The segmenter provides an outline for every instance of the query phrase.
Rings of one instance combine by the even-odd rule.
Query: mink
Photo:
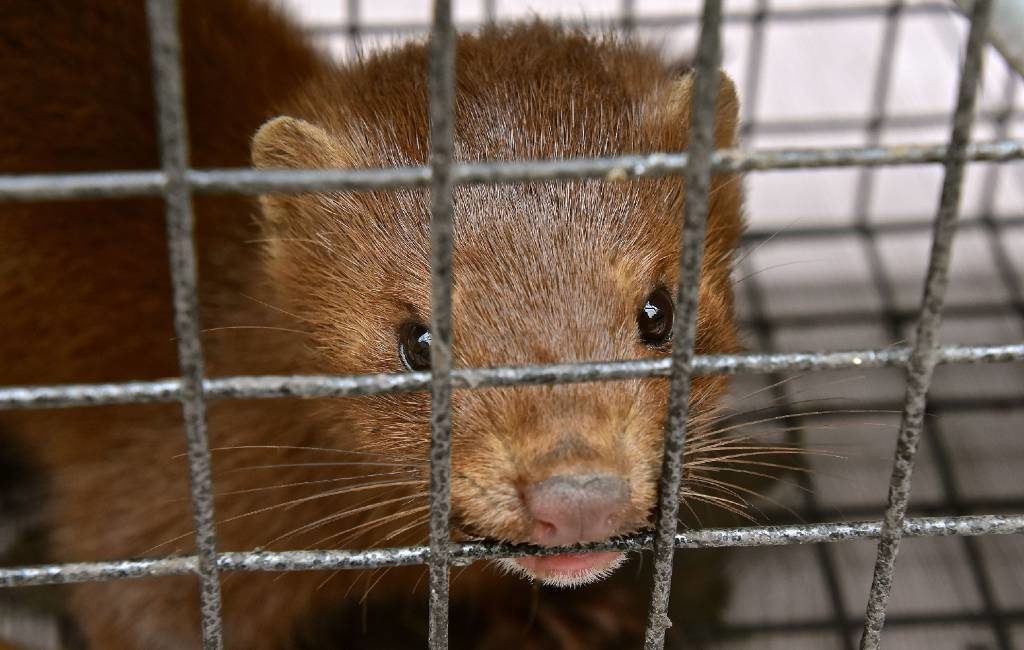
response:
[[[395,190],[194,197],[204,351],[207,375],[398,373],[430,367],[429,195],[425,187]],[[602,179],[459,186],[454,194],[454,362],[460,368],[662,357],[669,355],[685,187],[680,177]],[[419,40],[339,65],[318,49],[292,20],[258,0],[182,0],[180,15],[191,165],[198,168],[376,168],[428,164],[427,46]],[[430,399],[424,392],[333,399],[221,400],[208,403],[219,551],[386,547],[424,543],[426,536]],[[452,537],[556,545],[599,540],[644,529],[652,522],[663,448],[668,381],[651,378],[609,382],[456,390],[452,403]],[[110,382],[164,378],[178,375],[162,202],[155,198],[0,203],[0,385]],[[669,69],[655,50],[613,35],[590,35],[536,21],[458,36],[454,151],[461,162],[565,158],[686,150],[694,75]],[[0,174],[159,169],[148,34],[141,1],[35,0],[7,3],[0,31]],[[0,427],[42,469],[52,561],[69,562],[194,553],[182,415],[176,404],[134,405],[0,412]],[[647,583],[614,570],[623,558],[610,553],[511,560],[453,570],[453,644],[468,647],[619,647],[642,639]],[[406,647],[423,636],[424,568],[381,571],[222,574],[225,644],[234,648],[306,647],[333,636],[327,647]],[[171,575],[69,585],[67,607],[87,643],[94,648],[195,648],[200,642],[196,577]],[[741,228],[742,192],[736,175],[716,174],[712,180],[697,333],[698,353],[738,351],[730,272]],[[727,379],[701,376],[693,380],[688,476],[700,476],[715,451],[712,425]],[[733,84],[723,72],[716,101],[715,147],[735,145],[738,102]],[[675,598],[680,603],[721,603],[725,592],[711,579]],[[695,483],[680,496],[695,507],[708,500]]]

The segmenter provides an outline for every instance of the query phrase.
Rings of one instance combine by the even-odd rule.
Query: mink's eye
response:
[[[637,315],[637,320],[640,337],[645,345],[655,347],[663,345],[672,337],[673,303],[672,298],[667,289],[660,287],[652,292],[648,297]]]
[[[431,365],[431,356],[430,352],[431,336],[429,329],[420,323],[410,321],[401,326],[398,333],[398,351],[401,362],[409,371],[416,371],[429,370]]]

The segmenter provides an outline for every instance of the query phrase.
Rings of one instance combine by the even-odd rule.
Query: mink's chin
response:
[[[573,587],[585,585],[602,580],[612,574],[624,561],[626,554],[616,551],[600,551],[596,552],[565,554],[550,556],[527,556],[516,558],[505,558],[498,560],[498,564],[509,573],[540,582],[545,585],[560,587]]]

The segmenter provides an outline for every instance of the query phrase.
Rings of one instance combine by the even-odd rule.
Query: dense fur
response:
[[[400,372],[395,333],[407,319],[429,322],[428,201],[426,190],[285,196],[196,199],[205,349],[210,373]],[[460,188],[456,191],[454,320],[456,364],[481,366],[661,356],[638,341],[635,315],[653,288],[676,285],[683,181],[667,178],[628,182],[588,181]],[[188,0],[182,18],[193,165],[245,166],[251,158],[260,167],[419,165],[427,160],[426,48],[415,44],[339,70],[319,57],[288,24],[258,3]],[[429,396],[409,393],[347,400],[223,402],[209,408],[221,550],[387,545],[423,541]],[[0,384],[109,381],[163,377],[176,373],[160,202],[137,200],[0,205]],[[535,25],[459,38],[456,152],[462,161],[589,156],[685,149],[692,79],[669,74],[651,51]],[[144,17],[138,1],[10,2],[0,29],[0,171],[21,173],[157,167]],[[655,501],[667,382],[645,381],[458,391],[453,401],[453,507],[459,533],[523,540],[531,524],[517,490],[559,472],[601,471],[623,476],[630,488],[630,509],[621,533],[645,525]],[[45,466],[51,493],[55,560],[90,560],[191,550],[181,414],[174,405],[0,413],[0,421]],[[185,648],[197,644],[195,580],[183,577],[76,586],[70,606],[94,647]],[[320,574],[234,575],[224,580],[227,643],[247,649],[285,645],[306,614],[341,602],[362,575],[346,571],[328,579]],[[713,184],[698,339],[701,352],[737,350],[729,273],[740,228],[740,191],[734,177],[717,177]],[[469,601],[501,584],[510,603],[530,595],[519,584],[474,568],[461,581],[456,596]],[[718,101],[717,146],[732,145],[738,109],[732,84],[723,75]],[[382,601],[417,589],[418,570],[397,570],[381,580],[372,597]],[[695,381],[694,414],[707,417],[724,388],[724,379],[702,378]],[[639,633],[638,616],[623,614],[600,639],[619,644]],[[536,646],[566,647],[564,625],[540,617]],[[499,646],[516,624],[494,624],[466,643]],[[373,573],[351,593],[359,596],[379,578]]]

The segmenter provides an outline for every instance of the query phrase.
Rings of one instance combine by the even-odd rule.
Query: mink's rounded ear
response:
[[[261,169],[338,167],[344,159],[339,143],[322,128],[303,120],[286,116],[281,116],[272,119],[264,124],[255,134],[252,141],[251,154],[253,166]]]
[[[717,88],[715,115],[715,148],[733,148],[736,144],[739,115],[739,104],[735,84],[725,72],[720,70]],[[677,80],[671,92],[671,101],[674,112],[686,121],[682,122],[688,127],[690,119],[696,73],[691,69]]]
[[[251,153],[253,166],[260,169],[284,169],[335,168],[347,166],[347,161],[342,144],[324,129],[306,121],[292,117],[282,116],[268,121],[257,131],[252,140]],[[318,203],[310,194],[271,193],[260,195],[263,218],[260,223],[273,234],[287,227],[294,227],[313,218],[309,216],[317,209]]]

